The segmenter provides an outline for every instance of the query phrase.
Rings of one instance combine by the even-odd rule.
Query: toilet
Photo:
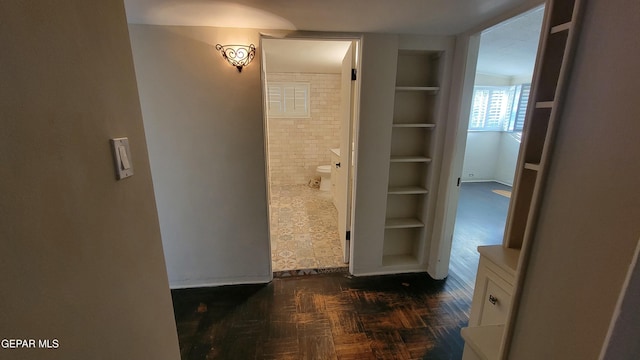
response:
[[[329,191],[331,188],[331,166],[329,165],[319,165],[321,166],[317,166],[316,170],[317,172],[320,176],[321,177],[320,188],[321,191]]]

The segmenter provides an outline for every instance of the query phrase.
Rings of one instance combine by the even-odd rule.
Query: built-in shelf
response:
[[[436,124],[426,123],[394,123],[392,126],[395,128],[435,128]]]
[[[427,157],[421,156],[391,156],[390,159],[391,162],[420,162],[427,163],[432,161],[432,159]]]
[[[382,261],[383,266],[400,266],[413,265],[418,264],[418,259],[412,255],[403,254],[401,255],[384,255]]]
[[[557,33],[563,31],[569,30],[572,26],[572,22],[568,22],[555,26],[553,26],[550,31],[551,34]]]
[[[525,163],[524,168],[527,169],[537,171],[539,171],[540,167],[540,164],[534,163]]]
[[[422,187],[416,186],[401,186],[397,187],[389,187],[388,192],[388,194],[396,194],[400,195],[407,194],[405,195],[416,194],[424,194],[428,193],[428,190]]]
[[[437,91],[441,88],[440,87],[436,87],[418,86],[396,86],[396,90],[399,91]]]
[[[391,142],[389,152],[390,157],[385,228],[382,246],[381,273],[425,271],[427,267],[427,256],[430,232],[425,229],[431,226],[435,199],[430,195],[433,179],[437,178],[436,169],[439,162],[432,163],[432,159],[439,159],[438,144],[439,138],[443,136],[441,129],[436,126],[439,118],[438,109],[441,99],[442,51],[412,50],[398,50],[393,115],[391,122]]]
[[[554,102],[555,101],[539,101],[541,102],[536,102],[536,108],[553,108]]]
[[[393,124],[392,126],[395,128],[419,128],[432,129],[437,126],[435,124],[419,123],[417,124]]]
[[[424,227],[424,225],[419,219],[413,218],[390,218],[386,219],[385,226],[386,229],[391,229],[412,228],[417,228]]]

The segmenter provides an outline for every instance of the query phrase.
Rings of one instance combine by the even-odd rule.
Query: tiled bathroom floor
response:
[[[342,251],[337,228],[337,210],[333,204],[329,192],[324,192],[306,185],[289,185],[285,186],[272,186],[271,191],[271,203],[270,207],[271,219],[271,245],[273,272],[277,275],[287,275],[346,270],[346,265],[342,260]]]

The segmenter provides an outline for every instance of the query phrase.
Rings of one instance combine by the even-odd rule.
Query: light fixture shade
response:
[[[252,61],[255,56],[256,48],[254,44],[246,45],[225,45],[217,44],[216,49],[221,53],[222,57],[226,60],[233,66],[237,68],[240,73],[243,67],[248,65]]]

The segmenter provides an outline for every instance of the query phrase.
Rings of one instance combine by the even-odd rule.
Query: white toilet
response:
[[[321,166],[317,166],[316,170],[317,172],[320,176],[321,177],[320,188],[321,191],[329,191],[331,188],[331,166],[329,165],[319,165]]]

